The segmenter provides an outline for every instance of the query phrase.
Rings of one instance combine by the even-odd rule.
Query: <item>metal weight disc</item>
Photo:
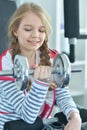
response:
[[[16,55],[14,61],[14,77],[15,77],[17,82],[20,84],[21,88],[21,89],[25,89],[28,83],[29,78],[27,77],[29,77],[28,74],[29,66],[28,65],[28,61],[26,57],[20,55]]]
[[[61,54],[61,57],[63,61],[64,65],[64,78],[63,82],[64,86],[67,86],[69,83],[71,76],[71,65],[69,59],[66,54]]]
[[[55,82],[58,87],[63,87],[67,85],[68,85],[70,78],[71,70],[70,63],[67,56],[64,54],[60,54],[56,55],[56,57],[54,59],[53,64],[53,68],[55,68],[54,72],[52,76],[53,77],[53,81]]]

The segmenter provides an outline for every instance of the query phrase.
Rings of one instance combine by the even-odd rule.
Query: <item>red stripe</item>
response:
[[[49,86],[50,84],[49,83],[45,83],[45,82],[34,79],[36,80],[34,80],[37,84],[42,85]]]
[[[0,114],[9,114],[9,112],[0,112]]]
[[[58,54],[58,51],[54,49],[53,50],[49,49],[50,51],[50,57],[53,58]]]
[[[12,77],[2,76],[0,76],[0,80],[5,80],[9,81],[7,80],[14,81],[16,80]]]
[[[42,118],[48,118],[50,115],[53,109],[56,99],[56,91],[54,87],[54,99],[52,104],[51,107],[49,106],[50,105],[45,102],[45,107],[41,115]],[[48,112],[49,110],[49,114]]]

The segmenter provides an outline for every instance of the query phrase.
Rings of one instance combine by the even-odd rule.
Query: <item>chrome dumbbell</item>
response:
[[[70,63],[68,57],[64,54],[60,54],[56,55],[56,56],[53,61],[53,66],[51,67],[51,71],[53,79],[53,80],[56,84],[58,87],[62,87],[64,84],[64,86],[68,85],[70,79],[71,71]],[[34,70],[29,69],[28,61],[26,57],[20,55],[16,55],[14,61],[14,66],[12,70],[6,70],[0,71],[0,75],[3,76],[13,76],[16,80],[17,81],[28,83],[28,82],[31,77],[32,74],[33,76]]]
[[[51,71],[53,79],[53,80],[56,84],[58,87],[62,87],[64,84],[64,86],[68,85],[70,78],[71,74],[71,70],[70,63],[68,57],[64,54],[60,54],[56,55],[56,56],[53,61],[53,66],[51,67]],[[16,55],[14,61],[14,65],[12,70],[6,70],[0,71],[0,76],[12,76],[17,80],[15,81],[25,82],[27,83],[31,77],[32,74],[33,76],[34,70],[29,69],[28,61],[26,57],[20,55]]]

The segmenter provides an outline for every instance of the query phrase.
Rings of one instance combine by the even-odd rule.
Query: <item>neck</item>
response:
[[[35,65],[36,63],[36,51],[32,50],[33,51],[29,50],[27,52],[25,51],[21,51],[21,55],[22,55],[26,57],[27,57],[29,65],[29,67],[31,67]]]

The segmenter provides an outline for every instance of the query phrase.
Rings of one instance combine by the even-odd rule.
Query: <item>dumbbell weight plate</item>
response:
[[[21,89],[25,89],[27,85],[29,80],[29,76],[28,72],[29,70],[28,61],[26,57],[25,56],[17,55],[16,54],[14,61],[14,67],[13,72],[14,70],[14,78],[15,78],[18,83],[19,81],[20,86],[21,84]]]
[[[68,56],[65,54],[61,54],[62,59],[64,64],[64,81],[63,82],[64,86],[67,86],[69,83],[71,76],[71,66]]]
[[[68,57],[64,54],[57,54],[53,61],[53,69],[54,67],[56,71],[57,72],[52,74],[53,80],[56,84],[58,87],[62,87],[68,85],[70,78],[71,70],[70,63]]]

